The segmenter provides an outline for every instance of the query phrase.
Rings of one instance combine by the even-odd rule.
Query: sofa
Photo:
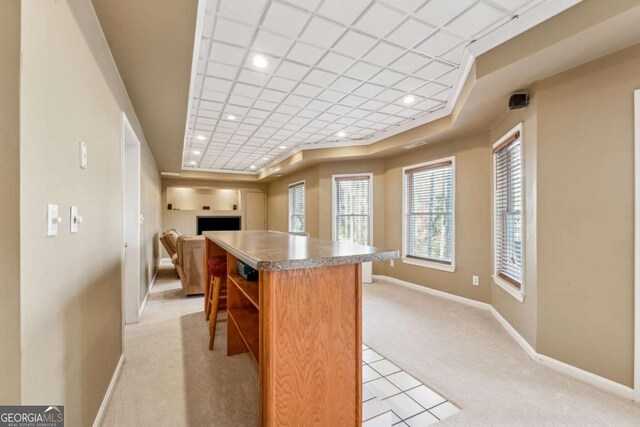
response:
[[[176,230],[172,229],[165,232],[160,236],[160,240],[168,253],[179,277],[185,295],[195,295],[204,293],[204,236],[184,235]]]

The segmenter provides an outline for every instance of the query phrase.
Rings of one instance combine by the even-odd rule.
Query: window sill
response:
[[[512,285],[508,282],[501,278],[493,274],[494,283],[500,287],[517,300],[523,304],[525,295],[523,291],[517,289]]]
[[[434,269],[449,272],[455,272],[455,265],[450,265],[427,261],[404,257],[401,259],[403,263]]]

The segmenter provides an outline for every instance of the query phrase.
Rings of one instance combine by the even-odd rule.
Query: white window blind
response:
[[[495,275],[511,284],[521,290],[522,276],[523,243],[522,220],[522,194],[523,176],[521,143],[520,132],[516,132],[494,148],[495,187],[494,191],[495,269]]]
[[[289,185],[289,232],[305,232],[305,189],[304,182]]]
[[[443,160],[426,165],[406,169],[404,175],[404,196],[405,204],[404,208],[405,222],[405,257],[443,264],[452,265],[454,216],[453,209],[453,164],[451,160]]]
[[[370,211],[371,199],[371,184],[369,175],[363,175],[359,176],[335,177],[335,225],[336,241],[352,242],[365,245],[370,245],[370,239],[371,213]]]

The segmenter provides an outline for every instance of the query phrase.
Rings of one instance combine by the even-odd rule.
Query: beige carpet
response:
[[[463,411],[439,423],[443,425],[493,425],[498,426],[531,425],[609,425],[613,426],[640,425],[640,408],[632,403],[541,366],[530,360],[492,317],[486,312],[395,285],[377,283],[363,287],[363,322],[365,342],[459,406]],[[226,323],[219,324],[215,352],[207,351],[207,326],[202,313],[202,297],[183,298],[172,268],[163,268],[153,288],[141,323],[126,327],[125,364],[104,420],[103,426],[254,426],[257,420],[257,368],[248,355],[225,357]]]

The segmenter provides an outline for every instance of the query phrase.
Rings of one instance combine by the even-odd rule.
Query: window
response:
[[[521,301],[523,300],[523,183],[521,124],[494,144],[493,150],[494,166],[494,279],[496,283]]]
[[[305,232],[305,182],[301,181],[290,185],[289,188],[289,232]]]
[[[403,262],[452,272],[455,270],[454,235],[455,208],[454,197],[454,158],[448,158],[404,168],[403,203]]]
[[[357,174],[355,175],[333,175],[333,205],[334,221],[333,225],[334,235],[334,240],[342,242],[352,242],[364,245],[371,245],[372,181],[372,174]]]

